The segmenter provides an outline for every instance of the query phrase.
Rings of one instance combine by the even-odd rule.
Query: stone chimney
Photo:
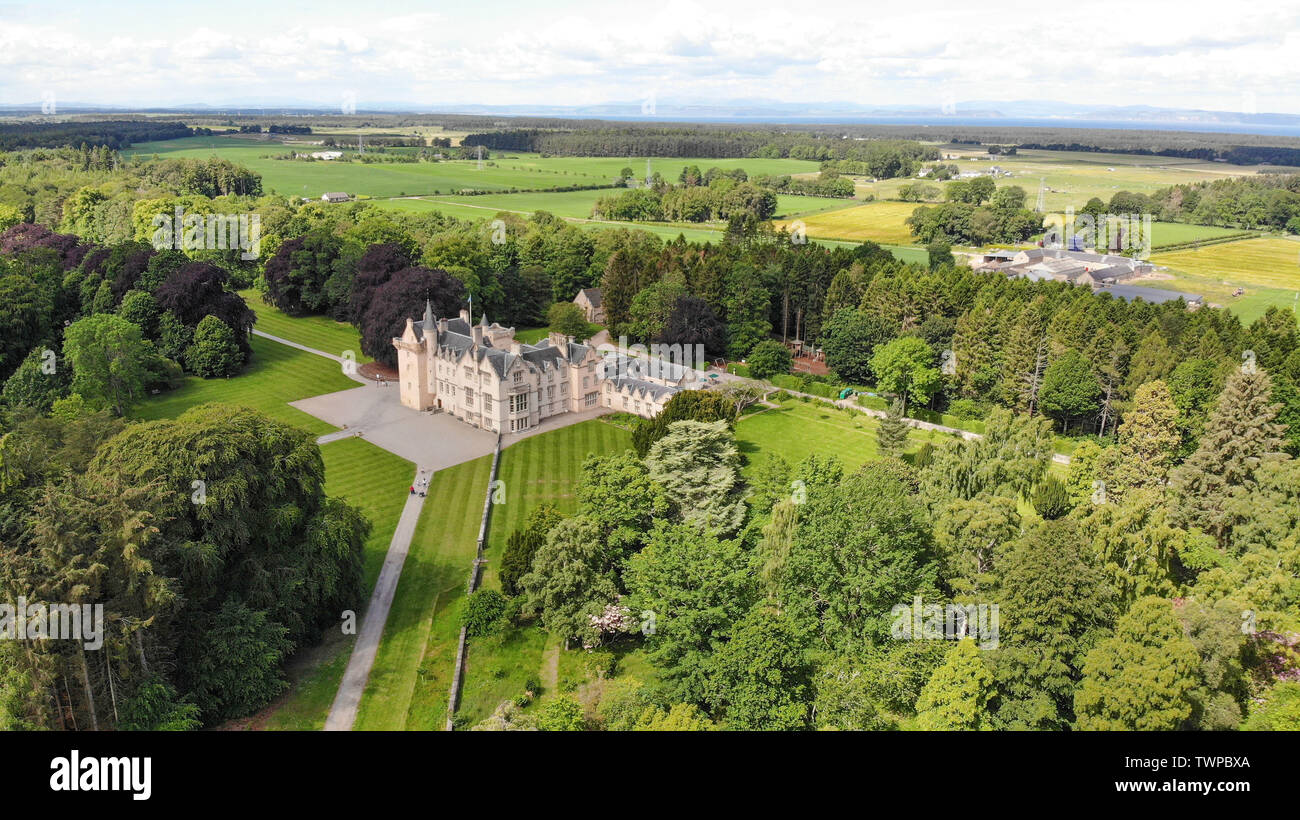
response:
[[[523,344],[516,340],[512,340],[510,346],[510,352],[515,355],[521,355],[523,351]]]
[[[445,318],[440,318],[438,321],[438,329],[440,333],[445,333],[448,329],[448,320]]]
[[[480,325],[471,326],[471,334],[473,341],[476,346],[481,346],[483,343],[483,332],[484,328]]]
[[[459,313],[459,318],[468,324],[470,323],[470,314],[468,309],[461,309]]]

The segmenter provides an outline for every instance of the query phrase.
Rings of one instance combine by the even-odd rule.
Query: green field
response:
[[[352,351],[357,362],[364,363],[373,360],[361,352],[360,332],[349,324],[335,321],[325,316],[293,317],[264,302],[260,294],[254,289],[247,289],[238,292],[257,316],[255,329],[334,355],[343,355],[345,351]]]
[[[1258,317],[1271,305],[1295,309],[1300,285],[1300,240],[1277,237],[1267,237],[1170,252],[1153,254],[1150,260],[1159,266],[1167,266],[1169,271],[1158,271],[1153,278],[1142,279],[1134,284],[1203,294],[1209,303],[1229,308],[1248,323]],[[1232,295],[1238,286],[1246,292],[1241,296]]]
[[[441,729],[444,722],[465,590],[474,557],[480,517],[492,459],[485,457],[435,473],[428,495],[439,502],[426,504],[407,559],[356,724],[356,729]],[[525,439],[503,451],[498,476],[505,484],[506,501],[493,509],[484,584],[496,586],[494,565],[510,532],[540,503],[551,503],[569,512],[575,508],[574,486],[587,453],[614,453],[628,446],[631,434],[600,421],[589,421]],[[470,647],[462,690],[461,720],[474,723],[489,715],[499,702],[522,686],[523,679],[537,672],[544,641],[542,632],[518,629],[500,639]]]
[[[1153,222],[1151,228],[1151,244],[1154,249],[1191,242],[1209,240],[1246,233],[1240,229],[1166,222]]]
[[[596,190],[432,197],[424,201],[439,203],[437,209],[456,216],[466,216],[468,211],[480,211],[476,216],[480,218],[500,211],[507,211],[526,215],[538,211],[546,211],[558,216],[571,219],[590,219],[595,204],[600,198],[618,194],[617,189]],[[777,195],[777,218],[830,211],[858,204],[853,200],[785,195]],[[410,204],[414,200],[400,199],[384,203],[389,207],[410,210],[419,210],[421,206]]]
[[[348,438],[321,445],[321,452],[325,465],[327,494],[346,501],[360,509],[372,524],[372,530],[364,545],[364,570],[363,593],[368,598],[377,578],[408,495],[407,489],[415,470],[415,465],[360,438]],[[330,630],[320,646],[306,649],[290,666],[293,689],[267,713],[262,728],[278,730],[320,730],[323,726],[356,638]]]
[[[579,184],[603,184],[604,180],[589,174],[572,174],[563,169],[543,169],[517,170],[491,165],[478,170],[476,161],[464,160],[437,162],[364,164],[342,161],[299,161],[272,158],[294,151],[309,152],[320,147],[253,141],[229,137],[193,137],[183,139],[139,144],[125,154],[131,156],[202,159],[214,156],[233,161],[262,175],[264,192],[317,198],[327,190],[374,196],[395,196],[443,193],[461,189],[494,190],[549,188]]]
[[[1016,185],[1026,190],[1028,206],[1033,208],[1041,185],[1044,189],[1045,208],[1049,211],[1073,207],[1078,211],[1092,196],[1107,202],[1120,190],[1148,194],[1174,184],[1212,180],[1258,173],[1259,167],[1165,157],[1083,152],[1022,150],[1015,155],[990,157],[985,149],[939,144],[938,148],[945,164],[956,164],[962,172],[985,172],[995,164],[1012,175],[996,179],[998,187]],[[890,179],[872,183],[859,178],[856,191],[859,196],[873,194],[879,199],[897,199],[899,187],[916,179]],[[942,189],[944,183],[931,183]]]
[[[534,154],[512,153],[490,156],[481,170],[476,160],[454,160],[435,162],[365,164],[343,161],[297,161],[272,158],[293,152],[306,153],[322,149],[318,146],[215,136],[142,143],[122,153],[127,156],[185,158],[221,157],[245,166],[262,175],[264,191],[316,197],[329,190],[380,197],[444,194],[457,190],[505,191],[512,188],[529,190],[581,185],[610,185],[623,167],[631,167],[638,176],[644,175],[645,158],[542,157]],[[675,182],[684,166],[743,168],[750,174],[787,174],[816,172],[817,162],[782,159],[718,159],[663,158],[652,160],[652,170]]]
[[[220,402],[247,406],[318,435],[334,432],[334,427],[308,414],[289,406],[288,402],[359,386],[357,382],[344,375],[339,364],[320,356],[295,349],[255,335],[251,340],[253,359],[240,375],[229,379],[204,379],[189,375],[179,388],[147,399],[134,407],[129,415],[142,419],[174,418],[192,406],[206,402]]]

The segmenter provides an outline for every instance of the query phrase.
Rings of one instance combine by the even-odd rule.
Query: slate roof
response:
[[[1117,297],[1130,301],[1140,298],[1149,303],[1157,304],[1180,299],[1188,303],[1203,302],[1203,297],[1198,294],[1168,290],[1127,285],[1108,285],[1101,287],[1095,288],[1093,293],[1110,293]]]
[[[669,386],[634,378],[615,377],[610,379],[616,389],[621,391],[626,388],[631,388],[634,394],[641,397],[648,395],[653,396],[656,400],[666,396],[670,396],[679,392],[682,388],[674,386]]]
[[[553,346],[547,338],[534,345],[521,344],[521,352],[517,354],[508,349],[494,348],[487,334],[483,335],[481,344],[475,345],[473,338],[473,331],[468,322],[460,318],[447,320],[447,328],[443,331],[438,330],[438,322],[433,316],[431,304],[427,302],[423,319],[412,324],[417,339],[423,341],[427,332],[435,333],[437,352],[451,352],[457,360],[469,354],[477,364],[486,360],[498,377],[503,377],[518,358],[537,368],[543,370],[554,367],[561,363],[577,364],[587,356],[590,350],[589,346],[574,342],[566,342],[565,349]],[[477,326],[484,329],[489,329],[485,315]]]
[[[581,293],[585,295],[593,308],[599,308],[602,304],[602,292],[600,288],[589,288],[581,290]]]

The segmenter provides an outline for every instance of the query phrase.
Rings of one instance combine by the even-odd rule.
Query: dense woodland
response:
[[[735,409],[725,393],[682,393],[671,401],[638,452],[587,459],[573,516],[540,506],[508,542],[501,569],[503,592],[480,590],[471,599],[467,621],[477,635],[535,623],[588,654],[588,669],[612,669],[628,644],[643,646],[657,675],[650,683],[626,676],[604,689],[591,717],[565,697],[529,713],[509,701],[477,729],[660,729],[1203,730],[1300,728],[1300,684],[1296,632],[1300,598],[1300,463],[1285,452],[1265,369],[1235,367],[1211,403],[1199,442],[1185,459],[1174,423],[1181,414],[1164,379],[1143,382],[1113,444],[1078,453],[1065,483],[1047,475],[1052,440],[1046,420],[1000,410],[992,415],[982,440],[952,439],[918,457],[886,458],[849,473],[830,455],[793,465],[769,457],[747,483],[731,428]],[[934,629],[962,640],[900,640],[894,607],[921,599]],[[974,624],[978,605],[999,606],[996,646]],[[1033,513],[1017,506],[1032,497]]]
[[[663,128],[628,126],[620,128],[588,129],[571,131],[527,130],[508,130],[469,134],[462,141],[464,145],[482,145],[492,149],[536,152],[559,156],[668,157],[734,158],[741,157],[786,158],[823,161],[844,160],[861,162],[881,171],[876,177],[900,176],[911,163],[938,159],[938,149],[909,141],[879,140],[844,140],[839,135],[798,133],[790,131],[757,131],[715,130],[697,127]]]
[[[115,150],[129,148],[134,143],[182,138],[195,135],[196,131],[181,122],[152,119],[122,120],[52,122],[0,123],[0,150],[7,151],[28,148],[54,148],[79,145],[102,146]]]
[[[1105,212],[1115,214],[1150,214],[1157,220],[1229,227],[1282,230],[1300,234],[1300,174],[1262,174],[1250,176],[1176,185],[1157,191],[1149,196],[1123,191],[1116,193],[1105,208]],[[1100,199],[1087,204],[1083,210],[1100,206]]]

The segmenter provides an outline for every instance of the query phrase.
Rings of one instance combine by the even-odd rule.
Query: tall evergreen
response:
[[[1137,389],[1132,408],[1124,417],[1119,429],[1120,446],[1118,463],[1108,483],[1111,492],[1162,486],[1165,482],[1180,438],[1176,425],[1178,412],[1165,382],[1158,380],[1144,384]]]
[[[910,426],[904,418],[901,400],[895,399],[890,405],[885,417],[881,419],[877,428],[876,442],[879,453],[883,456],[898,457],[906,447],[908,431]]]
[[[1173,476],[1172,483],[1179,498],[1179,520],[1212,534],[1222,545],[1227,543],[1231,524],[1226,508],[1231,498],[1240,493],[1249,493],[1254,489],[1256,473],[1264,463],[1282,458],[1283,426],[1275,420],[1280,407],[1272,402],[1272,381],[1265,371],[1246,364],[1230,376],[1202,433],[1198,449]]]

